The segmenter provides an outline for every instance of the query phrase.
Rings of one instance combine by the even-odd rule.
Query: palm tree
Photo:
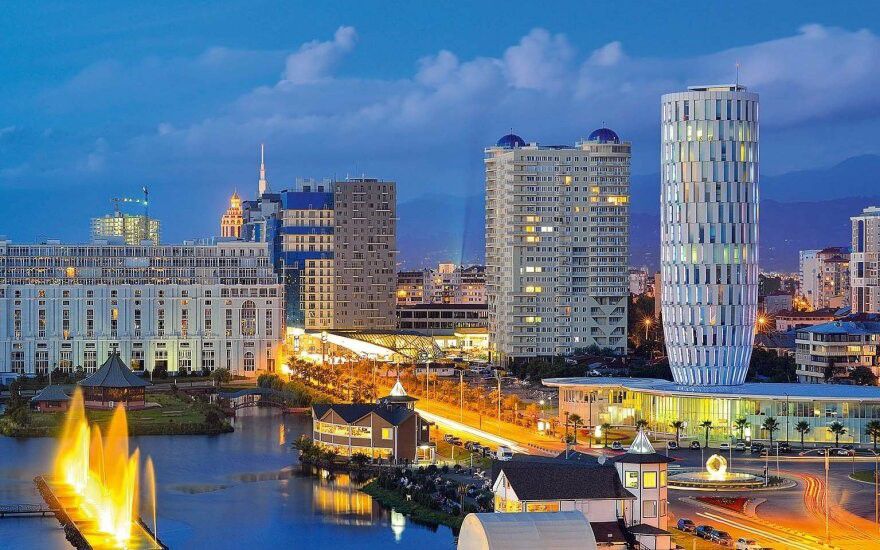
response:
[[[704,420],[700,425],[705,431],[705,447],[708,448],[709,444],[709,432],[712,427],[712,420]]]
[[[866,435],[872,438],[873,442],[873,448],[876,453],[877,447],[877,442],[880,437],[880,421],[875,420],[867,423],[866,428]]]
[[[647,429],[648,425],[648,421],[644,419],[639,419],[635,424],[636,431]]]
[[[680,444],[680,434],[682,429],[683,431],[685,424],[682,420],[676,420],[669,425],[675,429],[675,436],[676,444]]]
[[[835,435],[835,447],[839,447],[839,438],[847,433],[847,430],[844,425],[836,421],[829,424],[828,431]]]
[[[805,435],[811,431],[811,427],[807,421],[799,421],[795,426],[796,431],[800,433],[801,449],[805,448],[804,447],[804,439]],[[880,426],[880,423],[877,424]]]
[[[607,449],[608,445],[608,437],[611,426],[612,425],[608,423],[604,423],[600,425],[602,426],[601,427],[604,438],[604,445]]]
[[[572,425],[573,429],[573,444],[577,446],[577,438],[578,428],[583,422],[581,416],[577,414],[571,414],[568,418],[568,422]]]
[[[748,424],[748,420],[744,417],[740,417],[735,420],[734,423],[735,428],[739,431],[740,436],[739,437],[740,441],[744,439],[744,431]]]
[[[779,429],[779,424],[777,420],[773,417],[769,417],[764,420],[762,427],[763,429],[769,432],[770,447],[772,450],[773,444],[774,432]]]

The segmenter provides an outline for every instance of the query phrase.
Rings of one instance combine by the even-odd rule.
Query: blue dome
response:
[[[593,131],[588,137],[588,141],[595,141],[601,143],[620,143],[619,136],[612,130],[608,128],[601,128]]]
[[[501,138],[497,141],[496,146],[506,148],[514,148],[527,146],[526,145],[525,141],[520,137],[514,134],[507,134]]]

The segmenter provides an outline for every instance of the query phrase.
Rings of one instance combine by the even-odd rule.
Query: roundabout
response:
[[[727,459],[718,454],[713,454],[707,461],[704,470],[692,469],[668,475],[668,487],[675,489],[729,491],[758,490],[791,487],[791,481],[777,479],[776,483],[765,484],[765,480],[763,476],[745,472],[736,472],[728,471]]]

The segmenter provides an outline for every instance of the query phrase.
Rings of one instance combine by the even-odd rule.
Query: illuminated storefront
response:
[[[562,378],[543,380],[544,385],[559,388],[560,421],[564,423],[566,415],[577,414],[582,418],[584,427],[598,426],[605,423],[615,426],[634,426],[638,420],[647,420],[650,430],[674,434],[671,422],[683,421],[681,436],[703,438],[706,430],[700,425],[707,420],[712,423],[710,438],[719,440],[736,439],[769,439],[770,434],[762,426],[767,418],[776,418],[779,427],[773,434],[774,440],[799,442],[801,435],[795,428],[803,420],[811,428],[804,435],[805,442],[835,442],[835,437],[827,428],[832,422],[838,422],[846,428],[846,434],[839,438],[841,443],[867,444],[872,440],[864,434],[867,422],[880,419],[880,388],[860,386],[788,384],[745,384],[738,386],[695,387],[677,385],[666,380],[625,378]],[[737,419],[745,419],[745,424],[739,425]]]

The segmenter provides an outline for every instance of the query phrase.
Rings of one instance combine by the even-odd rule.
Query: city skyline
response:
[[[651,7],[599,8],[614,25],[587,21],[579,13],[497,17],[492,33],[484,36],[470,18],[461,22],[462,32],[451,32],[448,12],[404,13],[438,28],[427,37],[400,28],[388,37],[377,34],[376,14],[355,10],[343,18],[325,12],[309,29],[284,17],[266,24],[270,8],[252,15],[265,32],[243,30],[233,41],[225,33],[194,27],[183,41],[173,33],[180,25],[198,19],[199,9],[185,6],[175,21],[158,20],[146,10],[143,26],[118,26],[133,33],[130,43],[109,32],[104,43],[84,43],[81,34],[63,33],[38,51],[17,33],[28,32],[35,40],[58,15],[48,9],[34,26],[10,30],[13,43],[24,43],[15,56],[5,56],[9,100],[0,110],[0,185],[14,202],[29,201],[48,188],[56,199],[39,212],[37,227],[25,227],[21,213],[7,206],[2,233],[19,242],[66,235],[85,241],[89,229],[71,216],[61,215],[56,202],[91,217],[106,209],[110,196],[151,186],[151,214],[163,221],[164,239],[170,242],[217,233],[210,220],[225,209],[233,189],[245,196],[257,178],[259,144],[265,142],[269,179],[277,189],[291,186],[297,177],[369,176],[399,181],[402,203],[436,192],[459,197],[479,195],[481,158],[473,153],[512,128],[528,142],[539,136],[546,143],[572,143],[603,123],[627,135],[634,143],[633,174],[655,174],[659,130],[652,116],[653,98],[695,82],[732,81],[739,60],[741,82],[762,89],[768,114],[765,120],[766,173],[773,174],[830,165],[856,155],[880,153],[870,139],[839,139],[866,134],[874,116],[872,96],[850,91],[871,88],[876,78],[878,31],[868,13],[858,17],[800,5],[798,10],[769,7],[773,23],[700,42],[685,37],[706,35]],[[669,32],[660,58],[649,40],[636,32],[626,15],[657,16]],[[229,4],[214,16],[222,28],[239,28],[232,20],[243,7]],[[184,212],[180,192],[183,188],[204,199]],[[122,9],[101,15],[100,23],[118,23],[132,12]],[[395,38],[411,44],[404,55],[387,57]],[[793,72],[778,60],[813,58]],[[479,205],[462,205],[458,216],[474,217]],[[810,138],[814,130],[830,138],[820,145]],[[404,161],[399,147],[383,147],[388,143],[407,144]],[[478,7],[471,15],[485,15],[489,7]],[[733,23],[746,16],[733,13]]]

